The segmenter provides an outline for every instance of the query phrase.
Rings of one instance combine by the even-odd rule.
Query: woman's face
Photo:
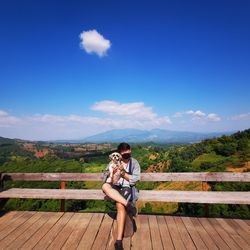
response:
[[[131,157],[131,150],[129,149],[130,150],[125,150],[120,152],[121,156],[122,154],[122,159],[125,160],[125,161],[130,159]]]

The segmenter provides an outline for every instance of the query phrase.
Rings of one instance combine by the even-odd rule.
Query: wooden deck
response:
[[[40,212],[24,211],[26,212],[13,211],[5,214],[0,217],[0,249],[71,249],[113,249],[114,240],[115,238],[116,222],[107,214],[100,213]],[[143,215],[139,215],[136,219],[137,231],[132,238],[124,238],[124,249],[191,249],[250,249],[250,220],[211,218],[201,218],[169,216]]]

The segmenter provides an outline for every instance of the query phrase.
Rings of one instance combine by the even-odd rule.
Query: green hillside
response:
[[[209,162],[209,163],[214,164],[227,160],[227,157],[221,156],[222,155],[218,155],[214,152],[210,152],[212,153],[206,153],[199,156],[194,160],[192,162],[192,167],[195,169],[201,169],[202,164]]]
[[[169,157],[172,161],[170,171],[173,172],[196,171],[226,171],[228,166],[237,168],[246,164],[250,159],[250,129],[249,129],[242,132],[238,132],[230,136],[224,136],[217,138],[205,140],[199,143],[194,144],[186,146],[177,146],[170,150]]]
[[[189,172],[212,171],[232,171],[237,172],[250,171],[250,129],[227,136],[206,140],[196,144],[180,145],[132,144],[133,157],[137,159],[140,163],[142,172]],[[0,138],[0,172],[102,172],[105,168],[109,160],[108,157],[109,151],[105,150],[96,152],[91,150],[91,155],[85,152],[80,155],[77,153],[74,159],[74,153],[79,146],[71,145],[58,145],[34,144],[31,151],[24,147],[24,142],[2,138]],[[154,203],[138,203],[140,212],[191,214],[203,215],[204,211],[204,205],[200,204]],[[28,210],[57,211],[59,207],[59,201],[45,200],[10,199],[4,208],[7,210]],[[139,189],[182,190],[201,190],[201,183],[197,182],[168,182],[164,183],[156,182],[142,182],[138,184]],[[74,200],[65,202],[67,211],[109,211],[115,209],[114,205],[106,201],[77,201]],[[210,205],[210,214],[215,215],[246,217],[250,217],[249,205]],[[208,183],[207,188],[212,191],[221,190],[250,190],[250,184],[234,183]],[[59,182],[7,182],[5,187],[14,187],[59,188]],[[67,188],[101,188],[101,182],[67,182]],[[35,158],[34,150],[45,150],[50,153],[39,158]],[[109,150],[114,149],[116,145],[112,145]],[[71,157],[66,153],[72,153]]]

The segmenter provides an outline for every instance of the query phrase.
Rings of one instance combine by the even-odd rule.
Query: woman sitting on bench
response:
[[[135,186],[136,182],[140,180],[140,166],[137,160],[131,157],[131,148],[129,144],[125,143],[121,143],[116,150],[122,155],[121,163],[124,167],[124,171],[121,171],[121,177],[116,184],[110,183],[104,183],[102,187],[103,192],[110,198],[116,202],[117,212],[117,239],[115,243],[115,249],[123,249],[122,240],[125,222],[126,216],[126,212],[132,215],[132,216],[136,216],[137,212],[134,202],[136,200],[135,193]],[[109,177],[110,173],[109,169],[111,162],[107,167],[105,173],[105,181]],[[114,169],[113,174],[118,170]]]

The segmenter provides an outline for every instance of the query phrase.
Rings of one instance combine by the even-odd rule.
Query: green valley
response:
[[[250,129],[227,136],[204,140],[198,143],[190,144],[157,144],[153,143],[139,144],[131,144],[133,156],[140,162],[142,172],[201,172],[205,171],[212,172],[222,172],[226,171],[237,172],[250,172]],[[30,142],[19,140],[13,140],[5,138],[0,138],[0,172],[66,172],[89,173],[99,173],[103,172],[109,160],[108,155],[116,149],[117,144],[56,144],[41,142]],[[151,203],[138,202],[139,211],[142,213],[166,213],[189,214],[201,215],[204,214],[204,205],[197,204]],[[60,201],[54,200],[38,200],[10,199],[4,207],[5,210],[27,210],[50,211],[58,211],[60,205]],[[202,190],[202,186],[200,182],[167,182],[163,183],[157,182],[142,182],[137,185],[139,189],[176,190]],[[66,211],[107,211],[114,210],[115,206],[111,202],[105,201],[81,201],[71,200],[66,202]],[[249,205],[210,205],[210,215],[215,215],[245,217],[250,217]],[[226,190],[236,191],[237,190],[250,190],[250,183],[207,183],[206,189],[211,191]],[[6,182],[6,183],[6,188],[13,187],[59,188],[60,182]],[[67,182],[66,188],[80,188],[84,189],[101,188],[102,182]]]

